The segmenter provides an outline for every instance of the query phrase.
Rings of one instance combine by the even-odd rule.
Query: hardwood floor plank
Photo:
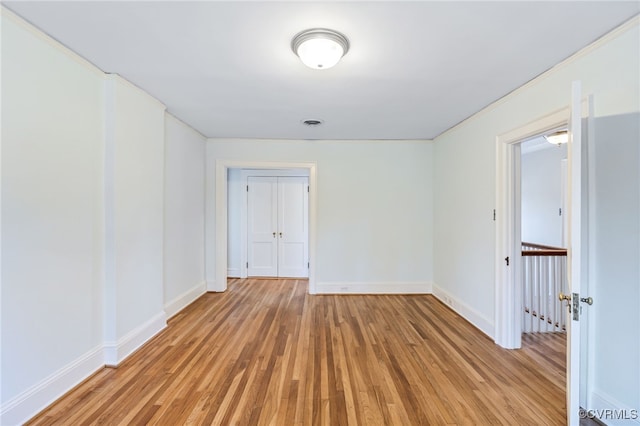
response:
[[[115,369],[104,368],[33,419],[29,425],[125,424],[176,425],[419,425],[537,424],[560,425],[565,424],[565,336],[560,334],[523,335],[523,349],[512,351],[502,349],[431,295],[307,295],[307,281],[292,279],[230,279],[226,293],[207,293],[170,320],[166,329]]]

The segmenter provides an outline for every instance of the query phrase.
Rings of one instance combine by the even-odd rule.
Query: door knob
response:
[[[564,293],[560,292],[558,296],[559,300],[562,301],[564,300],[571,301],[571,295],[565,295]]]
[[[273,232],[273,236],[275,239],[276,235],[276,232]]]
[[[580,298],[580,301],[589,305],[591,305],[593,304],[593,300],[592,297],[588,297],[584,298]]]
[[[281,231],[279,234],[279,235],[281,239],[283,234]]]

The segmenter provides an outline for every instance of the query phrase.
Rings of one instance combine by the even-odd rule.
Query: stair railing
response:
[[[526,242],[522,242],[523,298],[523,332],[566,332],[566,309],[558,299],[558,292],[567,293],[567,249]]]

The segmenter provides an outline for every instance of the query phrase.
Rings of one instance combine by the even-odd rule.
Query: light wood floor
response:
[[[561,425],[565,423],[564,335],[535,335],[525,338],[523,350],[511,351],[500,348],[432,296],[308,296],[306,280],[230,280],[226,293],[206,294],[169,321],[168,328],[115,369],[104,368],[30,422],[34,425],[123,424],[192,425],[419,425]]]

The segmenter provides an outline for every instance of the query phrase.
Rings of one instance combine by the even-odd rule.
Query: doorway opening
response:
[[[308,290],[310,294],[315,294],[316,246],[317,201],[317,165],[313,162],[266,162],[217,159],[215,170],[215,194],[210,205],[215,212],[214,216],[208,218],[207,222],[215,232],[211,232],[212,238],[208,240],[213,244],[208,243],[207,265],[211,268],[215,280],[207,282],[207,291],[222,292],[227,289],[228,261],[228,169],[286,170],[307,170],[309,182],[308,199],[308,275]]]
[[[495,340],[497,344],[508,349],[516,349],[521,347],[523,321],[522,260],[522,216],[521,167],[523,143],[568,126],[570,108],[565,108],[497,137],[497,166],[496,240],[496,277],[496,301]]]
[[[522,290],[521,310],[522,320],[522,332],[530,338],[532,333],[566,333],[567,310],[564,305],[558,298],[558,294],[568,294],[567,271],[567,201],[566,197],[567,177],[567,129],[563,128],[556,131],[537,136],[521,142],[520,182],[515,184],[520,186],[520,198],[521,260],[522,270],[518,284]],[[549,134],[566,135],[558,144]]]

